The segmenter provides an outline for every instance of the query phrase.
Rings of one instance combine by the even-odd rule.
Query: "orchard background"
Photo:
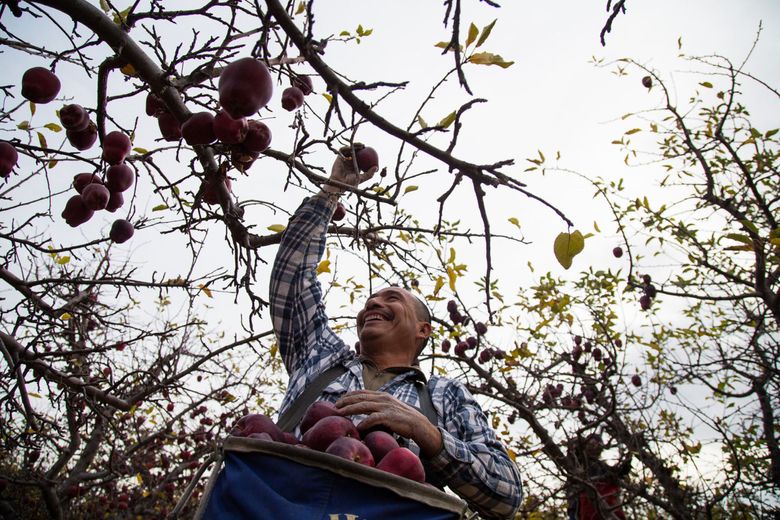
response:
[[[198,470],[237,418],[250,411],[273,414],[287,383],[266,315],[267,281],[280,232],[303,197],[317,191],[339,147],[360,141],[377,149],[385,174],[344,199],[348,216],[335,224],[320,274],[334,327],[354,343],[353,316],[372,288],[395,283],[420,292],[435,313],[435,336],[422,367],[460,378],[478,395],[523,472],[526,494],[521,518],[562,518],[566,483],[584,481],[583,466],[567,449],[578,439],[596,431],[607,441],[610,464],[633,457],[632,472],[621,481],[626,511],[635,518],[764,518],[777,513],[780,482],[778,336],[780,317],[778,194],[778,5],[769,1],[636,4],[632,2],[511,2],[452,0],[425,2],[113,2],[7,0],[0,5],[1,137],[18,151],[19,160],[0,188],[3,376],[0,380],[0,505],[3,514],[29,518],[165,518],[190,482],[203,489]],[[272,144],[244,172],[235,167],[228,145],[193,146],[161,138],[158,118],[145,113],[150,91],[181,124],[194,112],[217,112],[219,74],[230,62],[249,55],[267,62],[274,79],[273,97],[257,115],[273,132]],[[77,173],[105,174],[101,142],[113,130],[133,138],[126,162],[136,176],[121,208],[71,228],[61,216]],[[73,102],[85,107],[100,136],[93,148],[79,152],[67,140],[57,111]],[[34,105],[21,96],[21,77],[32,66],[52,69],[62,84],[55,100]],[[295,75],[310,75],[315,90],[296,111],[283,110],[280,96]],[[108,237],[115,219],[129,219],[136,231],[121,245]],[[471,336],[479,345],[456,354],[455,345]],[[203,201],[209,182],[217,205]],[[450,299],[456,302],[461,319],[446,310]]]

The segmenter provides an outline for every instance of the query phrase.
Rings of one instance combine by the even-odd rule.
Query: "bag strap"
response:
[[[292,432],[303,417],[304,413],[308,408],[329,384],[339,376],[346,372],[346,367],[342,365],[336,365],[321,373],[308,385],[304,391],[280,417],[277,423],[281,430],[287,432]]]
[[[277,424],[283,432],[292,432],[301,420],[308,408],[331,382],[346,372],[347,368],[343,365],[336,365],[319,374],[306,388],[303,392],[284,413],[280,415]],[[432,425],[438,427],[438,416],[434,407],[428,386],[424,381],[416,380],[414,384],[417,388],[420,405],[419,409]]]

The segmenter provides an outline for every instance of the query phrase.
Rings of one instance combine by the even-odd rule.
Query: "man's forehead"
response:
[[[396,294],[402,295],[405,297],[411,294],[407,290],[400,287],[394,286],[390,286],[379,290],[373,293],[368,297],[369,299],[383,295]]]

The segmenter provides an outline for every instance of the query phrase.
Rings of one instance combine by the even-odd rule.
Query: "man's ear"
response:
[[[426,322],[418,322],[418,330],[416,338],[419,339],[423,339],[423,340],[427,338],[431,335],[432,331],[432,327],[430,323]]]

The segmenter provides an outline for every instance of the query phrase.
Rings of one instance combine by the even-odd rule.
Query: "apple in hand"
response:
[[[358,439],[350,437],[339,437],[330,444],[326,450],[326,453],[338,456],[342,458],[363,464],[371,467],[375,466],[374,458],[369,448]]]
[[[422,462],[413,452],[406,448],[400,447],[389,451],[382,459],[376,467],[382,470],[419,482],[425,482],[425,471]]]
[[[340,437],[352,437],[357,439],[361,438],[357,429],[350,419],[342,416],[329,416],[322,419],[315,424],[302,436],[302,443],[318,451],[325,451],[331,443]]]
[[[374,148],[370,147],[365,147],[355,152],[355,157],[358,167],[361,171],[366,172],[372,168],[377,167],[379,163],[378,154]]]

